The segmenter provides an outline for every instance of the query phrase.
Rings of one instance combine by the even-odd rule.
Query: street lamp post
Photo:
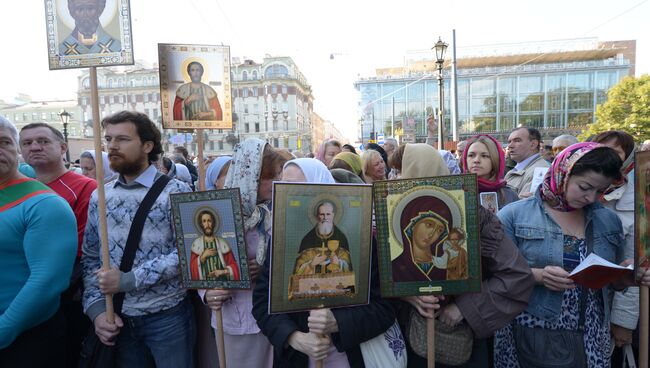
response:
[[[67,128],[69,121],[71,115],[64,109],[60,112],[59,116],[61,120],[63,127],[63,133],[66,146],[68,146],[68,133]],[[70,160],[69,147],[67,147],[66,154],[66,160],[70,165]]]
[[[438,150],[444,149],[444,119],[443,110],[444,102],[443,100],[444,96],[443,91],[444,91],[442,71],[444,60],[445,53],[448,46],[448,44],[442,41],[439,36],[439,39],[436,43],[432,49],[434,49],[436,54],[436,62],[438,73],[437,77],[439,89],[438,128]]]

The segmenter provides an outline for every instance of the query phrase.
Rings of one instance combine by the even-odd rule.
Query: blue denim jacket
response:
[[[548,265],[563,266],[563,234],[559,225],[549,216],[537,191],[534,197],[511,203],[498,212],[498,216],[503,224],[506,235],[510,237],[519,249],[531,268],[543,268]],[[623,260],[625,244],[621,222],[615,213],[597,202],[584,208],[586,232],[590,226],[593,230],[593,252],[606,260],[618,264]],[[542,285],[536,285],[529,301],[527,312],[537,317],[551,322],[559,318],[562,302],[562,292],[551,291]],[[604,324],[609,322],[613,290],[608,286],[602,289],[604,304],[605,315]]]

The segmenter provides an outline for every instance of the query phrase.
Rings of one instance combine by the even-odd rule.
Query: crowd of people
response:
[[[227,367],[311,367],[321,360],[325,367],[425,367],[428,361],[407,332],[410,326],[432,318],[447,326],[467,325],[473,336],[471,354],[458,367],[531,367],[563,354],[570,356],[566,367],[621,367],[621,347],[633,344],[639,313],[639,283],[650,286],[650,271],[641,269],[597,291],[573,283],[568,274],[591,252],[615,264],[629,265],[634,257],[634,151],[650,148],[650,141],[638,147],[631,135],[621,131],[607,131],[582,142],[570,135],[561,135],[545,146],[538,129],[519,127],[510,132],[506,146],[490,135],[480,134],[458,143],[456,151],[440,151],[425,143],[400,144],[392,137],[381,145],[368,144],[360,154],[352,145],[326,140],[311,159],[273,146],[252,137],[236,145],[233,155],[206,160],[205,189],[240,188],[248,267],[253,286],[252,290],[187,290],[182,287],[169,194],[198,190],[199,174],[184,146],[166,155],[161,144],[161,133],[146,114],[125,111],[103,118],[102,125],[106,152],[84,151],[79,157],[78,170],[66,167],[63,157],[68,148],[61,132],[46,123],[31,123],[18,131],[10,121],[0,117],[0,343],[0,367],[87,367],[92,354],[88,341],[94,337],[105,345],[116,347],[116,365],[122,367],[193,367],[215,358],[214,335],[201,333],[212,309],[222,311]],[[372,183],[378,181],[454,175],[461,173],[476,174],[479,194],[496,193],[495,207],[478,208],[482,292],[462,295],[429,295],[390,299],[380,296],[376,230],[373,234],[369,303],[365,305],[282,314],[268,314],[269,266],[273,212],[273,181],[312,183]],[[106,222],[110,267],[102,268],[100,223]],[[98,201],[95,163],[102,157],[105,203]],[[106,313],[105,295],[116,295],[114,321]],[[457,253],[464,234],[456,230],[446,235]],[[384,356],[373,340],[390,340],[391,353]],[[568,333],[577,345],[570,351],[560,342]],[[546,170],[540,185],[534,185],[539,168]],[[544,343],[532,347],[524,342],[532,337]],[[140,228],[131,224],[142,219]]]

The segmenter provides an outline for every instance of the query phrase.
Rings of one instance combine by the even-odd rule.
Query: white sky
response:
[[[588,37],[598,37],[599,41],[637,39],[636,75],[650,72],[650,32],[647,26],[650,10],[650,0],[557,0],[535,1],[509,0],[484,1],[456,0],[443,2],[406,0],[391,1],[383,0],[248,0],[130,0],[135,58],[157,63],[157,43],[222,44],[231,46],[231,56],[248,57],[260,63],[265,54],[292,57],[311,85],[315,98],[315,111],[324,118],[333,122],[352,140],[355,136],[358,118],[356,93],[352,85],[358,76],[372,76],[375,68],[401,66],[408,51],[430,49],[440,35],[447,42],[451,42],[451,30],[456,29],[458,47]],[[77,70],[48,71],[44,3],[40,0],[0,1],[0,31],[4,51],[0,59],[0,99],[7,99],[26,92],[36,99],[75,98]]]

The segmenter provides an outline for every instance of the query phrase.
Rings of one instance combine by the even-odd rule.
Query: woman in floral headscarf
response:
[[[500,211],[498,215],[509,238],[513,240],[531,266],[536,283],[528,308],[495,335],[495,367],[511,367],[526,366],[532,356],[549,362],[559,352],[548,346],[541,347],[546,351],[531,350],[526,354],[519,354],[517,348],[523,348],[524,337],[515,339],[514,335],[523,336],[534,329],[565,330],[567,335],[572,331],[582,331],[583,338],[577,341],[576,359],[570,366],[599,367],[610,367],[610,314],[613,291],[633,283],[633,280],[620,280],[599,290],[588,289],[575,283],[567,276],[591,252],[611,262],[620,263],[625,245],[621,223],[617,215],[602,206],[598,200],[601,194],[608,189],[613,182],[620,179],[621,160],[614,150],[596,143],[578,143],[568,147],[557,156],[534,196],[508,205]]]
[[[240,188],[250,277],[254,285],[259,274],[260,268],[267,256],[267,247],[271,234],[272,216],[271,212],[272,182],[279,179],[286,157],[262,140],[250,138],[235,147],[224,188]],[[223,309],[223,324],[227,367],[271,367],[273,362],[273,349],[267,338],[261,333],[251,312],[252,306],[252,290],[225,290],[216,289],[205,292],[202,298],[213,310]],[[213,319],[212,324],[216,329],[216,323]]]

